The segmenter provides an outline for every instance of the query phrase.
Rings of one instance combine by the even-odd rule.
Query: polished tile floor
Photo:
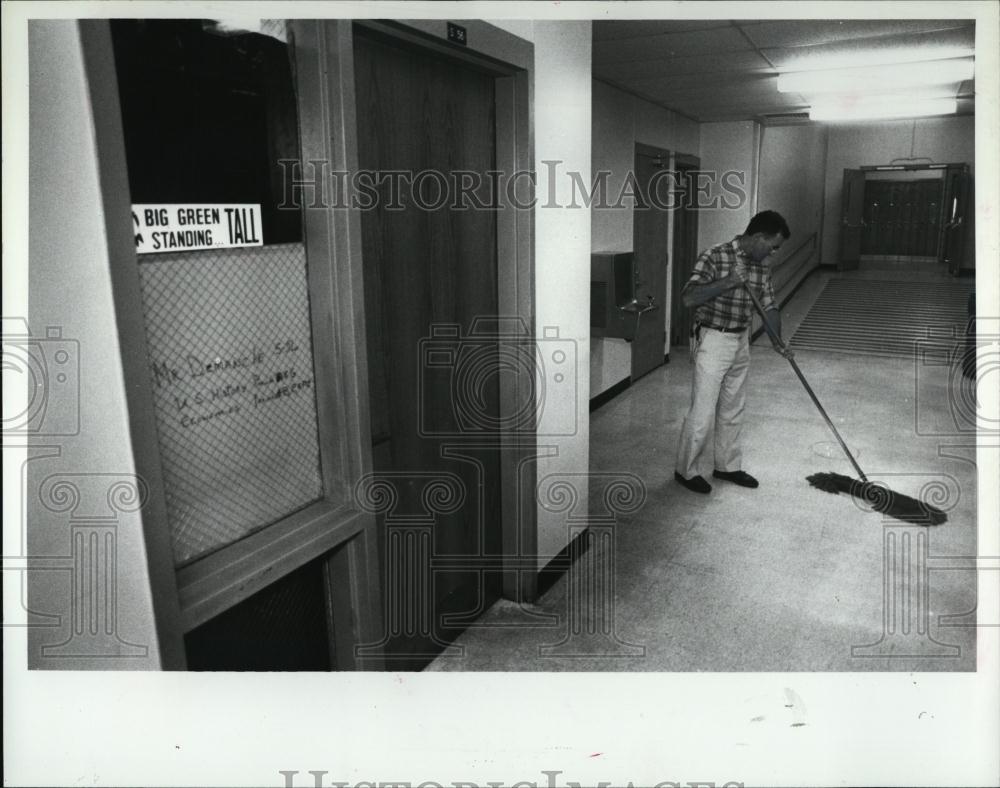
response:
[[[868,476],[912,497],[922,495],[949,513],[948,523],[931,529],[886,520],[846,496],[835,496],[810,488],[804,477],[819,470],[855,474],[788,365],[762,338],[754,347],[744,439],[744,467],[760,479],[760,489],[749,490],[718,481],[709,497],[691,493],[673,481],[675,446],[690,396],[691,366],[685,349],[675,348],[670,360],[591,415],[591,472],[637,476],[646,490],[642,507],[591,529],[592,547],[534,606],[500,601],[427,669],[480,671],[974,671],[976,579],[969,557],[976,553],[976,470],[971,438],[950,368],[902,358],[870,358],[839,353],[799,352],[799,365]],[[813,274],[783,313],[787,336],[795,329],[830,273]],[[591,516],[603,510],[602,490],[591,487]],[[703,471],[711,475],[711,457]]]

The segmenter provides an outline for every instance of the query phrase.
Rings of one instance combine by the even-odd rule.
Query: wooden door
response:
[[[656,204],[664,204],[671,179],[664,179],[658,184],[662,200],[648,200],[645,205],[637,205],[634,211],[633,232],[636,310],[636,329],[631,346],[631,380],[636,380],[664,363],[666,340],[662,309],[666,294],[668,212]],[[653,176],[669,165],[669,154],[665,150],[656,155],[645,147],[641,153],[637,148],[635,160],[637,181],[643,194],[648,194],[651,185],[656,186]]]
[[[110,255],[118,323],[122,327],[122,362],[129,398],[137,471],[155,493],[143,515],[151,566],[159,566],[154,576],[158,638],[178,645],[164,666],[219,670],[315,670],[382,667],[376,650],[362,657],[354,647],[373,641],[379,629],[373,519],[353,506],[351,492],[364,471],[362,406],[343,370],[357,369],[357,345],[344,339],[355,318],[355,303],[341,283],[352,278],[351,262],[337,267],[329,242],[330,215],[305,209],[285,192],[286,162],[329,161],[328,63],[318,57],[317,24],[271,22],[266,30],[223,31],[214,23],[192,20],[116,20],[80,31],[95,55],[88,83],[98,92],[105,119],[100,160],[121,162],[112,207],[105,206],[109,234],[135,243]],[[256,206],[260,217],[251,238],[232,236],[233,248],[218,247],[220,229],[212,214],[233,215],[232,204]],[[217,225],[201,233],[159,231],[169,214],[179,226]],[[142,214],[148,248],[134,225],[123,235],[113,222],[137,223]]]
[[[434,208],[436,186],[426,178],[427,191],[414,194],[405,186],[394,210],[386,180],[377,206],[361,213],[374,470],[389,477],[400,499],[381,523],[384,593],[388,600],[385,654],[389,667],[420,669],[461,631],[446,619],[482,609],[500,596],[500,573],[477,571],[483,557],[501,553],[498,431],[499,385],[498,379],[496,214],[494,210],[454,210],[447,205]],[[495,78],[442,56],[354,28],[359,162],[362,171],[440,172],[447,177],[458,170],[483,174],[495,167]],[[428,507],[428,479],[460,480],[458,507]],[[428,541],[415,552],[395,549],[423,533]],[[477,193],[487,204],[490,198],[488,182]],[[431,524],[406,531],[405,523],[427,522]]]
[[[862,170],[845,169],[842,200],[840,252],[837,270],[852,270],[858,268],[860,262],[863,221],[865,174]]]

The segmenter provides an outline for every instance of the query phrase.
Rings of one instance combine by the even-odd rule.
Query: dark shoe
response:
[[[729,472],[714,470],[713,475],[714,478],[720,479],[732,482],[740,486],[750,488],[756,488],[760,485],[757,480],[749,474],[742,470]]]
[[[690,479],[686,479],[677,472],[674,475],[675,480],[688,489],[694,492],[705,494],[709,493],[712,489],[710,484],[700,475],[694,477]]]

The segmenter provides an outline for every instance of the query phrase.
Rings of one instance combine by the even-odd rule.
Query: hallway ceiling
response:
[[[787,20],[750,21],[662,20],[595,21],[593,25],[593,77],[698,121],[755,120],[770,124],[808,122],[808,100],[804,95],[777,91],[777,79],[779,72],[821,67],[827,58],[846,58],[845,67],[865,57],[898,50],[936,49],[973,50],[976,42],[974,20]],[[973,114],[974,79],[946,86],[946,95],[958,97],[958,114]]]

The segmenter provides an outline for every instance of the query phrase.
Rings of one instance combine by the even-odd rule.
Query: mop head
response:
[[[863,482],[841,474],[829,472],[813,474],[807,478],[811,486],[832,494],[846,493],[862,501],[876,511],[899,520],[918,525],[938,525],[947,521],[947,515],[941,510],[922,501],[906,496],[875,483]]]

